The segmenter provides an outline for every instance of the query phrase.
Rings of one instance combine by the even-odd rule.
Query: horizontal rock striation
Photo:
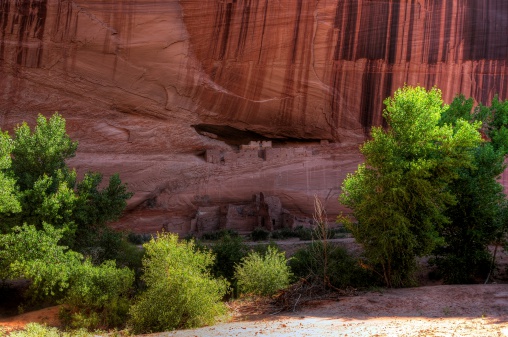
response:
[[[361,160],[356,145],[364,140],[372,125],[382,125],[383,99],[404,84],[440,87],[447,103],[459,92],[486,103],[497,93],[503,100],[508,97],[507,65],[508,53],[508,2],[504,0],[187,0],[97,0],[81,1],[59,0],[0,0],[0,128],[9,130],[24,120],[33,122],[38,112],[49,115],[58,110],[67,119],[69,134],[80,142],[78,155],[70,163],[82,173],[88,169],[99,170],[107,175],[117,171],[136,193],[129,206],[130,212],[115,226],[146,232],[167,229],[184,232],[189,230],[199,208],[245,203],[260,192],[280,198],[283,207],[293,214],[311,214],[314,194],[323,199],[331,218],[341,210],[337,200],[341,181]],[[252,141],[271,142],[273,148],[260,150],[244,148]]]

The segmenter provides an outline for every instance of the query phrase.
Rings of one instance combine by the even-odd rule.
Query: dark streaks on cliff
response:
[[[388,21],[390,4],[386,2],[372,2],[362,7],[362,14],[360,18],[360,26],[356,43],[357,51],[352,60],[356,60],[365,58],[372,60],[385,58],[385,53],[387,41],[386,42],[388,27],[390,23]]]
[[[249,26],[251,14],[251,0],[246,0],[242,11],[242,15],[240,29],[238,42],[237,47],[235,53],[235,57],[241,57],[245,48]]]
[[[466,24],[463,26],[464,52],[464,59],[469,60],[480,60],[484,59],[499,60],[504,60],[508,59],[508,47],[506,41],[506,35],[508,31],[508,1],[502,1],[465,0],[465,20]]]
[[[261,36],[260,46],[259,51],[258,60],[258,64],[261,62],[261,58],[263,50],[263,44],[265,35],[267,19],[268,15],[267,16],[269,2],[268,1],[270,0],[266,0],[265,3],[264,7],[263,24]]]
[[[399,32],[399,22],[400,4],[401,3],[397,2],[390,5],[390,13],[391,21],[386,24],[390,26],[389,34],[388,39],[389,37],[388,55],[387,60],[389,64],[394,64],[396,60],[397,50],[397,39]]]
[[[14,15],[10,33],[17,35],[18,41],[15,58],[17,65],[29,67],[40,67],[43,53],[43,39],[47,13],[47,0],[27,0],[25,1],[16,1],[14,4]],[[15,32],[15,27],[18,30]]]
[[[203,109],[202,117],[208,122],[258,126],[262,132],[311,136],[314,131],[337,140],[348,134],[370,129],[371,125],[382,125],[383,99],[405,84],[441,87],[448,103],[458,91],[480,100],[497,92],[506,97],[508,43],[504,37],[508,31],[508,1],[496,0],[294,0],[203,0],[198,4],[192,0],[179,0],[187,14],[185,19],[191,38],[191,45],[206,74],[213,83],[204,90],[197,91],[195,99]]]
[[[410,3],[409,23],[408,32],[408,37],[412,37],[414,33],[415,19],[416,7],[415,9],[414,2],[416,0],[411,0]],[[406,57],[405,61],[408,62],[412,61],[411,60],[412,52],[412,41],[409,41],[408,46],[406,52]],[[393,60],[392,65],[395,61],[395,57]],[[396,48],[395,45],[395,41],[394,44],[394,48]]]
[[[424,47],[421,62],[425,64],[434,64],[438,62],[438,59],[440,44],[436,43],[439,39],[440,29],[441,27],[439,14],[441,13],[434,8],[441,8],[441,0],[435,0],[430,3],[427,14],[425,18],[424,27],[423,43]]]
[[[290,62],[293,64],[296,62],[296,54],[298,49],[299,41],[300,25],[300,21],[302,14],[302,1],[304,0],[297,0],[297,3],[296,16],[293,28],[292,46],[292,50]]]
[[[218,59],[223,60],[226,54],[226,52],[229,40],[229,34],[231,26],[232,14],[233,8],[233,4],[231,3],[227,3],[226,5],[225,18],[223,25],[223,32],[222,41],[220,46],[220,50]]]
[[[343,1],[339,1],[337,5],[334,22],[334,28],[339,29],[340,33],[334,54],[333,60],[339,60],[343,59],[348,60],[352,60],[354,56],[356,29],[356,23],[358,11],[358,6],[357,1],[351,0],[347,0]]]
[[[0,0],[0,35],[1,33],[0,40],[0,60],[4,60],[5,42],[6,34],[6,30],[9,18],[10,6],[10,0]]]

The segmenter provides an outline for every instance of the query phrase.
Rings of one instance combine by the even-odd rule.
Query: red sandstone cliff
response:
[[[331,214],[339,212],[337,198],[341,181],[362,160],[355,149],[371,126],[381,124],[382,100],[405,83],[440,87],[447,102],[458,92],[487,103],[496,92],[503,99],[508,97],[507,67],[508,49],[508,2],[504,0],[195,0],[106,0],[69,1],[62,0],[0,0],[0,128],[9,129],[22,120],[33,121],[37,113],[49,114],[59,110],[67,120],[69,133],[80,142],[78,156],[70,162],[81,170],[92,169],[109,173],[118,171],[136,193],[131,203],[131,213],[121,222],[142,231],[158,230],[163,225],[170,229],[186,231],[198,207],[249,200],[252,194],[263,192],[280,197],[284,207],[296,213],[311,213],[314,193],[327,201],[326,206]],[[244,154],[235,152],[238,144],[271,139],[275,148],[308,147],[311,156],[282,155],[275,158],[245,158]],[[209,149],[226,152],[229,159],[217,164],[206,162],[204,154]],[[323,139],[331,141],[330,145],[317,145]]]

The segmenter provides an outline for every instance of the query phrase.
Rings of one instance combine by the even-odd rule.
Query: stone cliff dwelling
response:
[[[209,163],[225,165],[229,165],[239,163],[252,163],[264,161],[277,161],[290,160],[302,157],[309,157],[313,155],[313,150],[308,147],[272,147],[272,141],[250,141],[250,143],[246,145],[240,145],[239,150],[227,150],[209,149],[205,151],[205,161]]]
[[[263,192],[253,195],[252,201],[240,204],[230,204],[219,206],[206,206],[198,208],[195,218],[191,220],[191,232],[199,234],[225,229],[235,230],[241,234],[248,234],[256,228],[263,228],[269,231],[285,228],[294,228],[298,226],[308,227],[312,225],[312,220],[307,218],[293,216],[288,210],[283,208],[280,199],[275,196],[265,196]]]

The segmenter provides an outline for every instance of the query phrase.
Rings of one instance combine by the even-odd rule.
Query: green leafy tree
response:
[[[68,179],[67,182],[71,185],[75,177],[67,167],[65,161],[70,158],[74,157],[78,144],[77,142],[73,142],[66,133],[65,124],[65,120],[56,112],[49,120],[40,114],[37,119],[37,124],[33,131],[26,122],[16,128],[14,132],[12,156],[12,170],[17,179],[17,183],[21,190],[31,189],[40,178],[44,176],[55,178],[51,187],[55,190],[58,188],[59,182]],[[59,177],[55,177],[57,174],[64,175]]]
[[[12,141],[7,133],[0,132],[0,214],[9,214],[21,212],[21,208],[16,193],[16,181],[13,177],[9,176],[7,170],[10,169],[12,160],[10,155],[13,147]]]
[[[415,284],[416,257],[429,254],[437,244],[443,243],[437,230],[449,221],[443,213],[447,206],[454,204],[456,200],[453,194],[446,188],[448,184],[458,177],[458,168],[473,168],[474,157],[471,150],[477,147],[482,140],[478,130],[480,124],[458,119],[455,126],[439,124],[443,111],[447,108],[443,104],[440,91],[436,87],[427,92],[424,88],[407,86],[396,91],[393,98],[388,98],[384,101],[386,108],[383,114],[388,126],[386,130],[380,127],[374,127],[371,132],[372,139],[366,142],[360,149],[366,160],[354,174],[349,174],[343,183],[340,201],[353,210],[353,214],[358,223],[348,225],[356,240],[363,245],[367,257],[375,270],[381,275],[387,286],[407,286]]]
[[[179,242],[177,234],[161,233],[158,237],[145,244],[144,274],[142,277],[146,284],[146,291],[141,293],[137,301],[131,308],[131,323],[135,332],[155,332],[171,330],[179,328],[190,328],[214,323],[218,317],[223,316],[226,312],[226,307],[221,301],[228,288],[227,282],[223,279],[214,279],[210,273],[214,262],[214,255],[209,251],[196,249],[192,240]]]
[[[440,234],[445,240],[444,246],[437,247],[435,252],[436,256],[434,261],[447,283],[467,283],[474,282],[477,277],[485,277],[489,270],[492,258],[487,246],[501,236],[503,232],[503,223],[506,205],[503,188],[498,179],[505,168],[504,161],[508,148],[508,141],[506,125],[508,125],[508,101],[501,102],[495,96],[490,107],[479,105],[473,109],[473,100],[460,95],[456,98],[442,116],[441,123],[456,126],[457,121],[463,119],[473,123],[477,121],[482,122],[482,129],[488,139],[473,149],[474,161],[474,167],[463,167],[458,170],[458,178],[449,184],[448,189],[458,201],[446,210],[445,215],[450,219],[449,223],[439,229]]]
[[[0,143],[4,157],[0,170],[0,178],[6,177],[5,183],[11,184],[15,181],[13,192],[6,188],[4,193],[15,193],[16,197],[11,199],[15,202],[19,200],[20,207],[12,209],[17,212],[0,212],[0,230],[6,234],[11,228],[26,223],[42,229],[44,223],[49,223],[58,228],[64,229],[63,243],[74,249],[81,250],[100,241],[100,237],[107,222],[118,219],[126,205],[126,200],[132,196],[117,174],[110,177],[108,185],[101,190],[102,174],[89,171],[79,183],[76,179],[76,172],[67,167],[66,160],[73,157],[77,148],[77,142],[73,142],[66,133],[64,119],[56,112],[49,120],[40,114],[33,130],[25,123],[15,129],[13,140],[4,133]],[[9,207],[7,202],[1,202],[0,208]]]

